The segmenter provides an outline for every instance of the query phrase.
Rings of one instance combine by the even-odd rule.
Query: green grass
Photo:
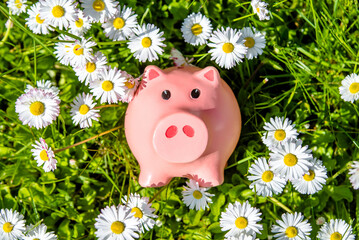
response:
[[[25,26],[26,14],[13,17],[14,26],[7,35],[5,25],[9,13],[3,0],[0,4],[0,208],[15,208],[24,215],[27,223],[37,224],[43,222],[62,239],[94,239],[94,220],[105,206],[119,204],[122,196],[136,192],[151,199],[159,219],[163,224],[144,234],[142,239],[223,239],[224,234],[219,227],[219,217],[229,203],[248,200],[254,206],[261,209],[263,229],[260,239],[267,239],[272,225],[285,211],[302,212],[313,227],[311,238],[315,239],[319,227],[315,224],[318,217],[343,219],[353,227],[355,235],[359,235],[359,192],[353,189],[348,178],[348,163],[359,158],[358,104],[345,102],[341,99],[338,88],[342,79],[351,73],[358,73],[359,55],[359,10],[357,1],[344,0],[268,1],[272,15],[270,21],[259,21],[257,16],[253,15],[249,2],[235,1],[194,1],[176,0],[142,1],[128,0],[120,2],[135,9],[140,23],[152,23],[165,32],[166,44],[165,52],[157,62],[140,63],[134,59],[124,42],[112,42],[105,38],[99,25],[94,25],[89,34],[98,44],[96,48],[107,56],[110,64],[138,77],[150,63],[163,68],[172,66],[172,61],[168,59],[171,47],[177,48],[188,57],[195,56],[194,64],[200,67],[216,65],[207,54],[209,47],[194,47],[184,42],[179,29],[183,20],[189,13],[200,11],[210,18],[214,27],[227,26],[238,28],[253,26],[266,34],[267,45],[263,54],[257,59],[246,61],[230,70],[218,68],[223,79],[230,85],[238,100],[243,120],[241,138],[226,168],[224,184],[209,190],[215,195],[208,211],[189,210],[182,202],[181,192],[186,179],[174,178],[168,186],[160,188],[143,188],[138,185],[139,166],[129,149],[122,128],[78,146],[57,153],[58,169],[46,174],[36,163],[31,154],[31,145],[42,136],[53,149],[61,149],[94,136],[123,124],[127,105],[101,109],[101,120],[91,128],[82,130],[71,123],[70,104],[78,93],[90,90],[77,80],[73,70],[57,62],[52,52],[58,33],[42,36],[33,34]],[[269,151],[261,141],[264,122],[275,116],[285,116],[294,121],[304,143],[312,149],[314,156],[322,160],[328,171],[329,180],[323,190],[311,196],[301,195],[289,183],[282,194],[271,198],[259,197],[248,188],[249,182],[246,178],[248,167],[257,157],[269,157]],[[38,130],[21,124],[15,111],[15,101],[23,92],[27,84],[35,85],[39,79],[51,79],[60,89],[61,113],[55,123],[44,129]],[[265,77],[269,81],[263,84]]]

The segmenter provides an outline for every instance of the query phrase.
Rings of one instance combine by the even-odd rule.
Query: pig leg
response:
[[[168,176],[166,173],[160,172],[157,168],[152,166],[152,170],[150,167],[145,168],[142,170],[141,170],[139,178],[139,182],[142,187],[160,187],[165,185],[168,184],[172,177]]]
[[[218,152],[215,152],[203,157],[202,159],[197,159],[200,160],[194,171],[192,175],[197,176],[199,180],[197,180],[202,187],[210,187],[219,185],[223,183],[224,179],[224,168],[223,164],[220,160]]]

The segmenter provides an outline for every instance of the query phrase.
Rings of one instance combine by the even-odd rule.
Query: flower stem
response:
[[[150,204],[155,198],[156,200],[156,198],[162,191],[168,187],[167,185],[165,186],[164,186],[157,192],[155,194],[149,201]]]
[[[277,3],[272,6],[275,7],[276,7],[276,6],[281,4],[287,1],[288,0],[284,0],[282,1]]]
[[[256,14],[257,13],[251,13],[253,14],[249,14],[238,18],[232,20],[232,22],[235,22],[246,18],[252,16]]]
[[[349,162],[341,169],[337,172],[331,177],[327,179],[327,184],[333,180],[341,174],[350,168],[351,168],[352,163],[351,161]]]
[[[117,126],[119,127],[116,127],[106,131],[94,136],[82,141],[66,147],[59,149],[54,150],[54,152],[55,154],[62,151],[66,150],[70,148],[75,147],[82,144],[92,140],[98,137],[105,135],[109,133],[117,130],[123,127],[121,126]]]
[[[107,105],[103,105],[94,107],[93,109],[98,109],[110,107],[119,107],[122,105],[114,104],[109,104]]]
[[[269,200],[273,203],[284,209],[286,211],[290,213],[292,213],[294,212],[282,203],[280,202],[276,199],[272,197],[268,197]]]
[[[112,41],[110,42],[97,42],[97,45],[113,45],[120,44],[128,42],[129,41]]]
[[[0,43],[0,46],[4,45],[4,44],[6,41],[10,33],[10,31],[11,27],[9,26],[8,26],[4,36]],[[9,21],[11,21],[10,19]]]

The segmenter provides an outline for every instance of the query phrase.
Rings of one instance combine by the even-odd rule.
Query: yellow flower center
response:
[[[196,23],[197,24],[194,24],[191,28],[191,30],[193,34],[194,35],[196,36],[202,33],[202,27],[201,25]]]
[[[40,159],[44,161],[48,161],[49,160],[48,155],[46,150],[42,150],[40,153]]]
[[[135,85],[135,82],[126,81],[125,84],[125,85],[128,89],[132,89]]]
[[[102,84],[102,89],[105,91],[111,91],[113,88],[113,83],[110,81],[109,80],[105,80]]]
[[[32,240],[39,240],[41,239],[35,238]]]
[[[33,115],[37,116],[42,114],[43,113],[45,109],[45,105],[41,102],[39,101],[35,101],[37,102],[33,102],[30,106],[30,111]]]
[[[73,50],[74,54],[78,56],[83,54],[83,48],[78,44],[74,46]]]
[[[246,40],[244,44],[246,47],[251,48],[255,45],[255,40],[251,37],[246,37],[245,40]]]
[[[134,217],[140,218],[140,220],[143,216],[143,213],[142,212],[139,208],[135,207],[133,208],[132,208],[131,212],[135,212]]]
[[[21,0],[15,0],[15,6],[20,9],[22,7],[23,3],[22,4]]]
[[[40,14],[37,14],[36,17],[36,22],[40,24],[43,24],[44,20],[40,18],[40,15],[39,17]]]
[[[7,233],[11,232],[14,226],[9,222],[7,222],[3,225],[3,229],[5,233]]]
[[[284,140],[286,136],[286,132],[284,130],[280,129],[279,129],[277,130],[276,130],[274,134],[274,138],[278,141],[280,141]]]
[[[95,0],[93,3],[93,9],[98,12],[100,12],[104,10],[105,8],[105,3],[101,0]]]
[[[231,43],[224,43],[222,47],[222,49],[225,53],[229,53],[233,52],[234,48],[234,45]]]
[[[355,82],[351,84],[349,88],[350,93],[355,94],[358,92],[359,92],[359,83]]]
[[[315,177],[315,175],[314,171],[310,170],[309,169],[309,174],[310,175],[306,174],[303,176],[304,180],[308,181],[312,181]]]
[[[86,104],[84,104],[80,106],[79,111],[80,114],[85,115],[87,112],[88,114],[89,108]]]
[[[96,69],[96,64],[91,62],[88,62],[86,65],[86,71],[90,73],[94,72]]]
[[[197,190],[196,189],[193,193],[193,197],[196,199],[201,199],[202,197],[203,196],[201,192]]]
[[[148,37],[144,37],[141,42],[142,46],[145,48],[147,48],[151,46],[152,44],[152,42],[150,38]]]
[[[292,238],[296,236],[297,236],[297,228],[292,226],[291,226],[287,228],[285,232],[285,233],[288,238]]]
[[[52,13],[55,18],[59,18],[64,16],[65,12],[63,7],[58,5],[54,7],[53,6]]]
[[[81,28],[83,25],[83,19],[80,18],[76,21],[75,22],[76,27]]]
[[[242,229],[246,228],[248,224],[248,222],[246,218],[244,217],[239,217],[235,220],[235,224],[237,228]]]
[[[331,240],[341,240],[342,238],[342,236],[339,232],[335,232],[331,234],[330,239]]]
[[[290,167],[291,167],[297,164],[298,159],[297,158],[294,154],[288,153],[290,154],[286,154],[284,157],[284,161],[285,165],[289,166]]]
[[[268,170],[264,172],[263,172],[262,176],[262,180],[265,182],[271,182],[274,176],[273,172],[269,170]]]
[[[116,234],[120,234],[124,231],[125,227],[124,223],[123,223],[119,221],[116,221],[112,223],[111,226],[111,231]]]
[[[123,18],[119,17],[117,18],[115,18],[113,22],[113,26],[117,29],[121,29],[125,26],[125,22]]]
[[[260,8],[257,7],[256,9],[258,13],[260,12]]]

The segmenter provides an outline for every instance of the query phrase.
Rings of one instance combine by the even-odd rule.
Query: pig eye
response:
[[[164,90],[162,93],[162,97],[164,100],[168,100],[171,96],[171,94],[169,90]]]
[[[193,89],[191,92],[191,98],[196,99],[200,96],[200,90],[198,89]]]

